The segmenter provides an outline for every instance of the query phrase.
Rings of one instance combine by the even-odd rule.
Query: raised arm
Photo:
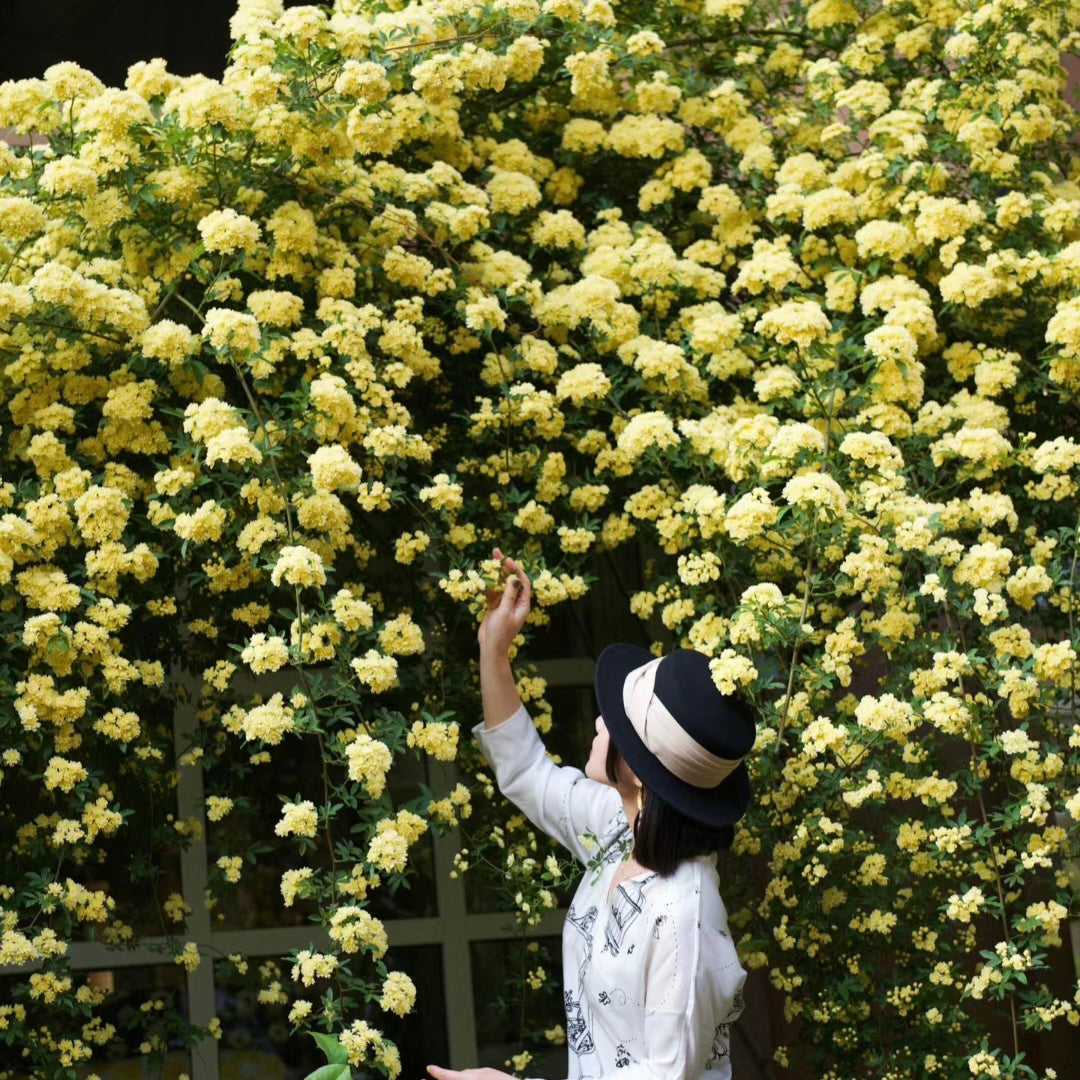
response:
[[[510,647],[530,611],[531,583],[518,562],[495,548],[493,555],[500,563],[505,588],[488,590],[488,607],[478,632],[480,647],[480,671],[484,724],[474,731],[495,773],[501,793],[524,812],[533,824],[565,846],[582,863],[589,861],[591,851],[581,837],[590,833],[597,836],[607,831],[620,811],[621,802],[615,789],[587,779],[579,769],[558,766],[549,758],[518,694],[509,658]]]
[[[495,548],[492,556],[499,562],[504,585],[502,590],[487,590],[487,610],[478,631],[480,654],[480,676],[485,729],[494,728],[514,714],[521,706],[509,657],[510,646],[524,624],[531,608],[531,583],[518,562]]]

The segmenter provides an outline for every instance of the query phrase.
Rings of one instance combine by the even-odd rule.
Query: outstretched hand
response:
[[[521,630],[531,609],[531,582],[518,561],[504,554],[498,547],[491,554],[499,564],[502,589],[494,588],[485,591],[487,605],[485,614],[478,630],[478,640],[482,650],[490,648],[501,653],[508,652],[513,639]]]
[[[437,1080],[516,1080],[511,1075],[489,1067],[460,1070],[455,1070],[433,1065],[427,1065],[427,1072]]]

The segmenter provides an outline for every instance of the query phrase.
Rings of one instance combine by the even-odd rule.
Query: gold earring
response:
[[[644,804],[644,799],[643,788],[639,787],[637,790],[636,802],[637,800],[637,809],[639,814],[642,812]]]

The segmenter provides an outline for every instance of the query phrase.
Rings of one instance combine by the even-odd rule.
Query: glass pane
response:
[[[86,983],[108,995],[96,1013],[104,1023],[115,1026],[115,1037],[96,1051],[80,1075],[95,1073],[103,1080],[177,1080],[181,1073],[191,1073],[189,1052],[184,1048],[181,1029],[187,1021],[186,979],[183,969],[173,965],[152,965],[73,973],[74,984]],[[83,1021],[73,1022],[70,1031],[61,1034],[55,1026],[56,1008],[49,1010],[50,1023],[38,1014],[40,1009],[19,991],[25,977],[0,978],[0,1002],[19,1001],[27,1006],[30,1025],[47,1024],[58,1037],[79,1037]],[[9,1047],[0,1042],[0,1071],[16,1080],[25,1080],[38,1073],[23,1059],[21,1047]],[[152,1058],[141,1050],[142,1043],[154,1039],[166,1048],[163,1054]],[[141,1009],[145,1002],[162,1002],[163,1008]]]
[[[671,636],[656,617],[647,625],[630,611],[630,597],[643,587],[642,565],[648,558],[650,544],[626,544],[614,550],[596,555],[592,571],[597,578],[586,600],[590,642],[593,656],[597,656],[607,645],[618,642],[626,642],[648,647],[652,636],[658,635],[662,640],[670,640]]]
[[[444,978],[441,946],[435,945],[394,948],[387,953],[386,962],[389,969],[403,971],[411,977],[417,989],[416,1004],[412,1013],[401,1019],[372,1007],[375,1014],[370,1021],[395,1042],[401,1054],[402,1066],[401,1080],[417,1080],[426,1076],[426,1066],[430,1063],[447,1062],[449,1054],[444,992]]]
[[[671,636],[657,619],[647,626],[630,612],[630,597],[642,587],[641,562],[643,555],[639,545],[626,545],[613,551],[595,555],[590,565],[582,569],[595,579],[588,594],[581,600],[559,604],[550,610],[551,621],[547,627],[534,631],[525,656],[529,660],[595,657],[608,645],[617,642],[628,642],[648,647],[650,631],[668,640]]]
[[[273,753],[270,763],[256,767],[253,777],[238,778],[238,770],[247,769],[250,750],[237,740],[230,740],[215,764],[206,769],[206,794],[231,797],[237,805],[221,822],[208,822],[208,857],[213,874],[218,856],[256,852],[254,864],[245,860],[238,884],[218,882],[215,930],[256,929],[307,924],[315,908],[301,899],[286,908],[279,888],[283,871],[306,866],[324,869],[329,865],[325,842],[301,856],[292,840],[276,837],[274,829],[281,813],[280,795],[322,803],[322,774],[316,741],[310,738],[292,740],[289,751]],[[436,916],[433,850],[430,836],[425,836],[410,849],[410,877],[395,893],[383,887],[369,894],[369,910],[382,919]],[[424,763],[411,756],[402,756],[388,775],[387,790],[396,807],[416,797],[426,777]],[[349,822],[342,816],[334,831],[348,837]]]
[[[289,1004],[264,1004],[257,1000],[264,981],[259,973],[260,959],[251,958],[247,972],[242,974],[230,962],[215,963],[215,1011],[222,1028],[222,1036],[218,1044],[220,1078],[258,1077],[262,1080],[283,1080],[287,1077],[301,1077],[326,1062],[309,1036],[291,1035],[291,1026],[287,1018]]]
[[[120,804],[135,811],[115,836],[101,841],[97,865],[88,865],[71,874],[90,890],[104,891],[117,902],[113,917],[133,927],[136,937],[165,935],[176,932],[177,924],[168,920],[163,906],[170,894],[181,894],[180,847],[154,843],[153,829],[165,823],[165,814],[174,811],[174,805],[163,806],[132,792],[120,797]],[[101,928],[91,923],[81,923],[75,928],[73,940],[94,940]]]
[[[394,893],[382,888],[369,894],[369,910],[382,919],[434,917],[438,914],[435,878],[433,840],[429,832],[410,848],[409,857],[410,875],[403,888]],[[418,797],[420,784],[430,784],[425,762],[411,755],[401,755],[388,775],[387,789],[394,806],[400,806]]]
[[[474,1005],[477,1024],[478,1066],[509,1070],[508,1063],[513,1056],[527,1051],[531,1056],[523,1071],[527,1076],[559,1079],[567,1076],[567,1051],[562,1038],[565,1019],[562,1004],[560,939],[553,937],[526,941],[519,939],[474,942],[470,945],[473,976]],[[530,1031],[524,1032],[521,1025],[523,1017],[528,1020]]]
[[[548,610],[550,621],[546,627],[532,630],[532,637],[522,658],[527,661],[593,656],[592,640],[588,625],[588,598],[582,600],[563,602]]]
[[[559,756],[561,763],[583,768],[587,760],[595,733],[595,722],[598,711],[592,686],[580,687],[561,687],[549,688],[545,696],[552,706],[552,730],[543,738],[549,752]]]
[[[177,815],[175,792],[163,786],[151,787],[147,770],[130,767],[131,758],[123,765],[111,760],[108,766],[109,785],[113,794],[106,805],[132,812],[112,836],[100,834],[89,845],[78,844],[75,858],[67,851],[61,861],[61,879],[70,877],[90,890],[104,892],[116,902],[108,922],[119,920],[131,927],[136,936],[163,935],[176,928],[164,918],[162,906],[170,893],[180,891],[180,848],[163,843],[163,836],[176,837],[168,819]],[[40,780],[33,781],[18,768],[6,772],[3,788],[4,807],[20,807],[30,823],[38,812],[46,816],[57,809],[53,800],[43,800]],[[0,885],[22,888],[27,874],[33,867],[16,845],[0,866]],[[100,935],[103,924],[80,922],[72,930],[73,941],[93,940]],[[14,829],[9,816],[4,826]]]
[[[592,687],[550,687],[545,696],[552,706],[552,729],[544,738],[548,751],[559,756],[561,763],[581,768],[585,765],[595,732],[596,705]],[[491,873],[478,868],[464,874],[467,907],[470,913],[488,913],[501,910],[510,911],[511,906],[507,898],[500,898],[500,888],[492,888]],[[476,799],[476,811],[466,823],[463,832],[465,846],[475,849],[477,841],[488,835],[496,820],[495,813],[502,814],[501,803]],[[577,881],[577,873],[560,889],[555,890],[561,908],[567,906]],[[569,858],[566,850],[553,843],[549,849],[543,847],[546,842],[541,833],[538,837],[542,859],[544,850],[555,850],[561,858]],[[488,857],[493,858],[500,853],[493,849]]]
[[[260,959],[252,957],[246,974],[239,973],[231,963],[221,962],[215,965],[216,1009],[223,1028],[219,1052],[220,1080],[300,1080],[327,1061],[307,1032],[294,1033],[287,1017],[291,1004],[265,1004],[258,1002]],[[402,1059],[402,1078],[420,1078],[429,1062],[446,1061],[448,1045],[443,997],[441,950],[438,946],[392,948],[384,958],[389,969],[408,973],[417,988],[417,1001],[413,1013],[403,1018],[382,1012],[376,1003],[368,1004],[363,1018],[397,1044]],[[308,995],[313,1000],[323,991],[318,984]]]

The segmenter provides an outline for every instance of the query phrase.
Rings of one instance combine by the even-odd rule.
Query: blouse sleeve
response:
[[[562,844],[584,865],[595,853],[581,840],[586,833],[598,837],[609,831],[613,818],[622,813],[621,801],[616,790],[590,780],[577,768],[556,765],[549,757],[526,709],[522,706],[509,719],[491,729],[479,724],[473,730],[483,752],[495,772],[496,781],[502,794],[522,810],[532,823]]]

